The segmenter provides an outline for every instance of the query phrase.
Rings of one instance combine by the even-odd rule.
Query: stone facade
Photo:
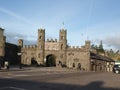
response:
[[[0,30],[0,62],[2,59],[4,63],[6,60],[11,63],[21,64],[21,63],[25,65],[40,65],[49,67],[52,66],[61,67],[65,67],[75,69],[85,70],[88,71],[92,70],[93,71],[112,71],[112,66],[114,65],[114,61],[111,59],[105,56],[100,55],[94,52],[91,49],[90,41],[85,41],[85,45],[80,47],[78,46],[68,46],[67,43],[67,30],[63,29],[60,30],[59,35],[59,40],[55,39],[50,39],[52,40],[47,39],[45,42],[45,29],[38,29],[38,33],[37,44],[35,45],[23,45],[23,40],[21,39],[18,40],[18,45],[11,44],[6,42],[4,34],[4,31],[1,27]],[[12,50],[12,54],[11,52]],[[1,61],[0,63],[1,65]]]
[[[76,46],[71,47],[67,45],[67,30],[63,29],[60,30],[59,35],[59,40],[58,42],[56,38],[55,40],[51,39],[50,41],[48,38],[46,42],[45,39],[45,29],[39,29],[38,32],[38,40],[37,45],[24,45],[23,47],[23,40],[18,40],[18,45],[21,46],[22,50],[21,48],[22,54],[22,64],[30,65],[32,64],[32,60],[33,60],[39,65],[49,66],[53,66],[60,67],[65,66],[69,68],[78,68],[86,70],[89,70],[90,68],[90,51],[89,53],[90,45],[90,41],[86,41],[84,46],[80,47],[74,47]],[[51,59],[52,57],[51,61],[55,64],[51,65],[46,64],[49,62],[50,62],[50,57]],[[55,60],[52,61],[52,59],[53,59]]]
[[[111,72],[115,62],[114,60],[106,56],[101,55],[93,53],[94,52],[90,52],[90,56],[91,68],[92,71],[102,71]]]
[[[8,63],[12,65],[15,64],[13,65],[18,64],[18,58],[17,54],[18,50],[18,45],[13,44],[6,42],[6,37],[4,35],[4,29],[0,28],[0,66],[4,66],[4,62],[6,61],[10,62]],[[11,52],[12,50],[12,54]]]
[[[0,28],[0,57],[3,57],[5,54],[5,44],[6,40],[4,34],[4,29]]]

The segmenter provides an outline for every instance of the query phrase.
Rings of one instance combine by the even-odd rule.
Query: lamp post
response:
[[[22,69],[21,58],[22,52],[17,53],[18,55],[19,64],[19,68]]]

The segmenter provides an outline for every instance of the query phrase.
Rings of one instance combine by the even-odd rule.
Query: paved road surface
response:
[[[29,68],[31,69],[27,69],[16,71],[18,70],[4,71],[0,72],[0,90],[120,90],[120,74],[107,73],[103,72],[88,72],[76,70],[61,69],[51,68]]]

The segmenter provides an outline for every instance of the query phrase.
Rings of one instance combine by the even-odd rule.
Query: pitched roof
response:
[[[90,52],[90,58],[93,59],[105,61],[112,62],[116,62],[114,60],[108,57],[96,54],[92,52]]]

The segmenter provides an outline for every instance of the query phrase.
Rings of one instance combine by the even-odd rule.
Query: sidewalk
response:
[[[8,69],[3,67],[3,68],[0,69],[0,72],[4,72],[15,71],[21,71],[28,70],[32,70],[29,68],[24,68],[24,67],[20,69],[19,67],[11,67]]]
[[[84,70],[71,69],[66,68],[52,67],[25,67],[23,66],[20,70],[19,66],[10,66],[10,68],[9,69],[3,68],[1,68],[0,72],[4,72],[15,71],[22,71],[29,70],[42,71],[66,71],[64,72],[69,71],[76,71],[74,72],[78,71],[79,72]]]

